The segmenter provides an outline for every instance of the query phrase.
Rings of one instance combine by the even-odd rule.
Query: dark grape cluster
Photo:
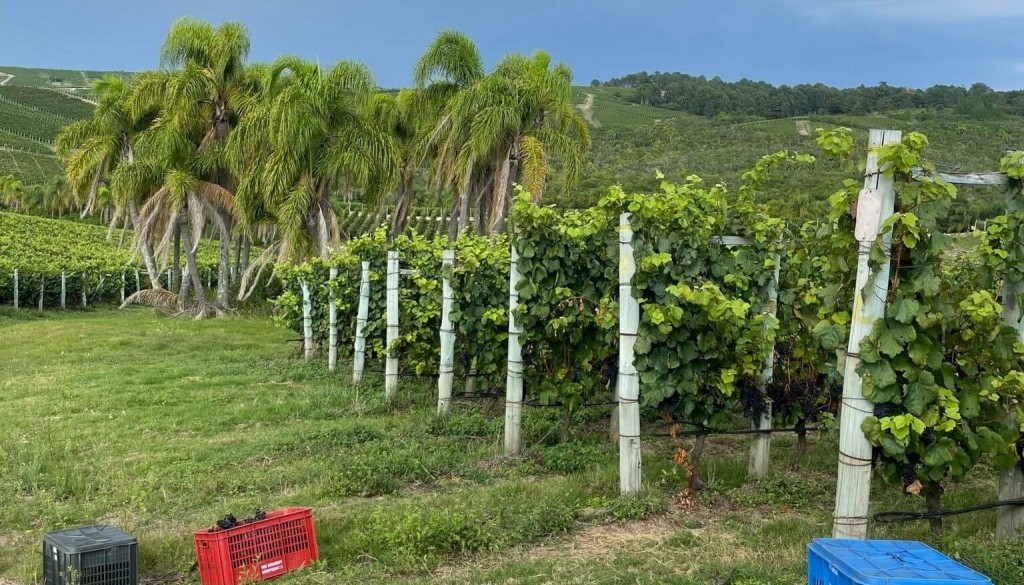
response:
[[[766,405],[765,398],[757,387],[752,383],[746,380],[742,380],[739,385],[740,387],[740,399],[745,415],[752,420],[758,419],[766,410]]]
[[[217,521],[215,526],[209,529],[209,532],[216,532],[230,529],[247,524],[253,523],[267,518],[267,514],[264,510],[257,508],[252,515],[247,517],[242,520],[238,520],[233,514],[228,514],[222,519]]]
[[[890,416],[897,411],[897,405],[888,402],[886,403],[879,403],[874,405],[874,413],[875,417],[880,419],[886,417]]]

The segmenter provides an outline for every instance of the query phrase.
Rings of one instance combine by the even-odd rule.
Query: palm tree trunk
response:
[[[492,215],[489,224],[489,233],[493,234],[504,231],[514,189],[514,185],[518,175],[519,157],[518,138],[509,149],[508,153],[502,162],[499,172],[495,178],[494,191],[492,202]]]
[[[250,257],[251,241],[248,236],[242,235],[242,248],[241,263],[239,273],[240,276],[249,266]]]
[[[459,227],[459,217],[461,210],[462,196],[457,196],[453,203],[452,210],[449,216],[447,226],[449,238],[453,240],[458,237]]]
[[[174,253],[172,279],[170,285],[173,291],[181,292],[181,288],[179,283],[181,272],[181,241],[182,225],[185,219],[181,218],[176,223],[174,238]]]
[[[413,194],[412,181],[412,173],[409,169],[405,169],[402,174],[403,175],[399,184],[396,200],[396,209],[392,221],[392,232],[395,237],[404,232],[406,228]]]
[[[230,258],[232,241],[230,228],[228,226],[228,220],[219,211],[215,211],[212,216],[219,232],[219,258],[218,277],[216,297],[216,301],[219,307],[228,308],[230,303],[229,294],[230,272]]]
[[[198,311],[201,316],[205,316],[208,312],[209,304],[198,268],[195,249],[191,240],[190,230],[186,227],[186,229],[179,229],[179,231],[184,247],[186,258],[186,267],[194,294]],[[181,216],[183,218],[187,217],[187,209],[186,207]],[[184,287],[182,287],[182,292],[186,292]],[[181,227],[181,223],[179,222],[179,228]]]
[[[149,241],[138,241],[138,247],[144,262],[150,282],[150,288],[155,289],[162,289],[159,278],[159,274],[151,247]],[[129,214],[133,225],[138,231],[138,225],[139,213],[137,205],[134,200],[129,200],[128,204]]]
[[[462,193],[460,197],[460,210],[458,227],[459,231],[463,230],[469,227],[469,215],[472,179],[473,170],[471,166],[467,170],[465,180],[464,180]]]

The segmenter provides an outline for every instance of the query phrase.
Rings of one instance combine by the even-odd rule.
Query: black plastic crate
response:
[[[43,541],[43,564],[45,585],[138,585],[137,539],[118,528],[106,525],[98,525],[47,533]]]

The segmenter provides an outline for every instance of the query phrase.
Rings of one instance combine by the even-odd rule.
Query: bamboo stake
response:
[[[334,286],[334,281],[338,275],[338,268],[330,268],[328,285],[330,298],[329,303],[329,371],[334,372],[336,368],[338,355],[337,338],[338,331],[337,324],[337,301],[335,297]]]
[[[389,251],[387,257],[386,287],[386,353],[385,376],[385,401],[390,404],[396,392],[398,383],[398,371],[399,365],[397,353],[393,346],[399,335],[399,277],[400,265],[397,251]]]
[[[18,310],[19,306],[19,273],[18,269],[14,269],[13,278],[14,276],[13,289],[13,307]]]
[[[750,449],[748,465],[748,475],[755,478],[762,478],[768,475],[770,466],[771,433],[762,433],[754,436]],[[774,373],[774,358],[775,348],[773,343],[767,354],[763,370],[757,381],[757,388],[759,395],[765,399],[764,408],[753,427],[759,430],[772,430],[772,401],[766,397],[767,386],[772,382]],[[777,253],[774,258],[775,268],[772,279],[767,288],[767,301],[763,309],[766,318],[764,327],[767,334],[769,326],[768,316],[775,317],[777,313],[778,293],[778,283],[780,275],[780,257]]]
[[[361,272],[360,293],[357,316],[353,360],[353,384],[357,385],[361,383],[363,376],[365,362],[366,328],[368,317],[370,282],[370,265],[369,261],[362,261],[361,266]]]
[[[302,295],[303,333],[304,360],[308,362],[312,359],[313,353],[312,310],[311,296],[308,285],[304,280],[300,280],[300,284]]]
[[[453,292],[449,275],[454,267],[454,260],[455,254],[453,250],[444,250],[442,256],[442,308],[440,328],[440,355],[438,389],[438,415],[448,414],[451,399],[454,373],[454,355],[455,333],[453,324],[450,317],[453,301]]]
[[[873,276],[869,264],[869,255],[881,226],[893,214],[895,201],[893,178],[882,173],[878,165],[877,147],[900,142],[902,135],[901,131],[885,130],[870,130],[864,188],[859,195],[855,230],[858,242],[858,259],[855,293],[844,374],[836,502],[833,523],[833,537],[866,539],[871,475],[871,446],[861,429],[863,420],[873,413],[873,405],[863,396],[862,379],[857,370],[860,362],[859,350],[862,339],[870,333],[877,319],[883,316],[888,292],[890,262],[884,262]],[[891,238],[891,231],[882,236],[883,246],[889,254]]]
[[[642,475],[639,399],[639,380],[634,361],[634,348],[637,337],[640,314],[638,301],[632,294],[631,281],[635,274],[636,268],[632,244],[632,233],[627,212],[620,215],[619,242],[619,356],[617,382],[618,424],[619,430],[620,492],[626,494],[640,492]]]
[[[60,305],[62,310],[66,310],[66,294],[67,288],[66,271],[62,270],[61,275],[61,282]]]
[[[513,241],[511,247],[511,258],[509,278],[509,310],[507,371],[506,386],[506,405],[504,439],[504,451],[507,456],[518,455],[521,451],[521,422],[523,402],[523,367],[520,337],[523,329],[516,322],[514,314],[518,306],[519,298],[517,287],[520,279],[518,268],[518,253]]]

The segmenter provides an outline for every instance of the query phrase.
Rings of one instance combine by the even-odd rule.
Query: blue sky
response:
[[[240,20],[250,28],[253,60],[269,60],[281,54],[295,54],[327,64],[342,58],[363,60],[374,70],[379,84],[388,88],[409,84],[413,63],[438,30],[455,27],[475,38],[490,65],[507,52],[543,49],[573,67],[578,84],[641,70],[679,71],[734,80],[744,77],[776,83],[822,82],[843,87],[885,81],[891,84],[921,87],[938,83],[967,84],[980,80],[998,89],[1024,88],[1024,0],[439,0],[362,2],[343,0],[0,0],[0,64],[71,69],[115,69],[136,71],[157,66],[157,54],[167,27],[179,16],[189,15],[215,21]]]

